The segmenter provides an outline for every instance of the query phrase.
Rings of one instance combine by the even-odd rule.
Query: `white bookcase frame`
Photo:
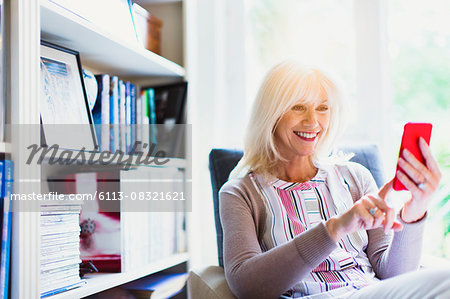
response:
[[[39,56],[41,35],[47,40],[79,51],[81,58],[87,58],[82,62],[99,71],[110,72],[125,78],[170,77],[181,80],[185,75],[184,68],[164,58],[144,49],[123,44],[120,39],[96,27],[85,20],[74,15],[48,0],[4,0],[5,32],[7,62],[6,63],[6,78],[7,118],[11,124],[40,124],[40,105],[39,101],[40,87],[40,75]],[[21,298],[34,299],[40,298],[39,285],[39,223],[39,212],[13,212],[11,256],[11,298]],[[47,298],[77,298],[89,295],[188,261],[189,256],[186,252],[165,259],[133,273],[99,274],[83,287]],[[25,152],[19,150],[25,142],[39,142],[39,136],[25,136],[13,127],[6,134],[6,142],[0,143],[0,152],[9,154],[15,163],[14,178],[16,183],[22,179],[39,182],[41,178],[41,169],[38,165],[31,167],[25,164],[26,159]],[[41,192],[40,183],[32,184],[24,184],[14,183],[14,193]],[[182,159],[172,159],[170,165],[184,169],[191,166]],[[130,57],[131,63],[124,63],[117,59],[121,54]],[[97,58],[104,47],[111,51],[102,58]],[[21,203],[13,202],[14,208],[17,209]],[[99,43],[92,47],[93,40]]]

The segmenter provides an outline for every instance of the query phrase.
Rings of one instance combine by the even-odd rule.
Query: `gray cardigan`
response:
[[[263,253],[260,245],[265,228],[266,211],[263,203],[249,176],[239,179],[229,180],[221,189],[219,194],[220,212],[224,236],[224,265],[226,277],[231,290],[238,298],[277,298],[294,285],[300,281],[327,257],[337,246],[331,238],[324,224],[322,223],[302,233],[289,242]],[[415,223],[409,224],[403,223],[404,227],[402,231],[385,235],[381,228],[368,231],[368,244],[366,251],[368,257],[378,278],[383,279],[398,275],[418,268],[421,254],[422,240],[425,218]],[[349,162],[337,166],[339,170],[349,185],[351,194],[354,201],[360,199],[364,194],[377,192],[377,188],[373,178],[368,170],[360,164]]]

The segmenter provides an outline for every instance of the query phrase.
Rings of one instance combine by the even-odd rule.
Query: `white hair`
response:
[[[330,110],[330,120],[328,129],[319,141],[312,157],[313,162],[321,161],[329,157],[335,140],[345,127],[344,123],[345,103],[335,82],[324,72],[315,67],[305,66],[291,60],[287,60],[274,66],[267,74],[260,88],[253,104],[252,113],[249,121],[244,139],[244,155],[229,177],[242,177],[251,171],[265,175],[270,174],[276,167],[279,160],[283,160],[275,144],[274,135],[275,130],[281,117],[300,101],[309,102],[325,97],[328,99]]]

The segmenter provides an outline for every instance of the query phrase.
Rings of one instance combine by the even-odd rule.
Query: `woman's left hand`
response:
[[[399,158],[399,164],[402,169],[407,175],[400,171],[397,172],[398,179],[411,193],[411,199],[405,203],[400,215],[403,221],[409,223],[417,221],[424,217],[428,207],[428,205],[432,196],[438,188],[441,177],[442,176],[437,163],[424,139],[420,137],[419,144],[421,152],[425,159],[425,165],[415,158],[414,155],[405,149],[403,152],[403,158]]]

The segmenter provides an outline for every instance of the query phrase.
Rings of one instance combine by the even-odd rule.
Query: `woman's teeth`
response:
[[[301,137],[308,138],[313,138],[317,136],[318,132],[314,133],[308,133],[295,131],[295,135],[296,134]]]

